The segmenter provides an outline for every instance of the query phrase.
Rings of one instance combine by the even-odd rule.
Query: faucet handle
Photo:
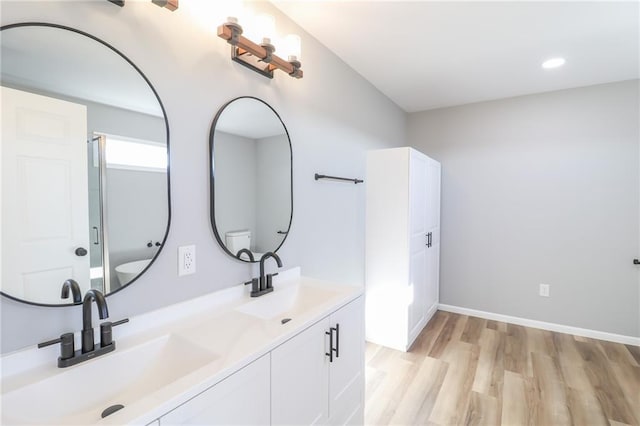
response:
[[[272,274],[267,274],[266,277],[266,288],[272,288],[273,286],[273,277],[279,274],[280,273],[274,273]]]
[[[38,344],[37,347],[40,348],[46,347],[57,343],[61,343],[60,350],[60,359],[66,360],[74,357],[75,350],[74,343],[74,333],[64,333],[57,339],[52,340],[44,342]]]
[[[129,322],[129,318],[127,318],[114,322],[106,321],[100,325],[100,331],[101,341],[100,346],[103,347],[109,346],[113,343],[112,332],[112,327],[120,325]]]
[[[244,285],[252,285],[252,294],[254,294],[258,292],[259,290],[259,279],[257,278],[253,278],[253,279],[249,281],[244,283]]]

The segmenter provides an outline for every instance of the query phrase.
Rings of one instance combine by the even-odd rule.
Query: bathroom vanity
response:
[[[221,424],[362,424],[364,397],[364,318],[362,289],[300,277],[295,269],[279,275],[274,282],[275,291],[257,299],[250,298],[247,287],[240,285],[132,318],[129,323],[114,330],[114,340],[118,345],[114,352],[69,368],[57,368],[58,347],[30,348],[2,356],[2,424]],[[33,401],[38,401],[38,409],[34,410]]]

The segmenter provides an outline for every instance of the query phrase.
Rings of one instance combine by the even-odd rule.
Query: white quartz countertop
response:
[[[240,285],[131,318],[129,322],[113,329],[116,351],[71,367],[58,369],[59,345],[41,349],[32,347],[5,355],[0,360],[2,364],[2,391],[1,396],[2,424],[147,424],[202,392],[244,366],[264,355],[298,333],[363,294],[363,288],[332,283],[299,276],[299,268],[275,276],[273,292],[257,298],[249,297],[250,286]],[[137,365],[129,359],[146,347],[163,355],[146,364]],[[129,375],[124,371],[121,383],[112,374],[101,379],[108,384],[100,383],[100,375],[112,368],[117,372],[120,362],[123,370],[132,369]],[[155,368],[153,377],[143,376],[130,386],[121,384],[146,368]],[[121,404],[126,407],[102,419],[101,411],[114,404]],[[84,381],[83,386],[78,386],[78,380]],[[109,394],[110,382],[114,391]],[[153,367],[153,362],[163,363]],[[100,335],[97,327],[96,338]],[[285,318],[291,319],[283,324]]]

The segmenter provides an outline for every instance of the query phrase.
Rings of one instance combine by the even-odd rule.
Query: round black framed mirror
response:
[[[62,284],[69,279],[75,280],[83,293],[92,287],[108,296],[131,284],[150,267],[165,242],[170,225],[169,160],[169,129],[165,109],[154,87],[138,67],[114,47],[94,36],[73,28],[49,23],[27,22],[0,27],[0,81],[2,93],[1,184],[2,216],[0,266],[2,295],[22,302],[45,306],[64,306],[72,304],[70,299],[61,299]]]
[[[277,251],[283,244],[290,230],[293,212],[292,179],[292,153],[290,137],[285,125],[275,110],[263,100],[247,95],[232,100],[224,105],[215,116],[210,133],[210,216],[215,237],[225,252],[236,259],[246,262],[258,262],[264,253]]]

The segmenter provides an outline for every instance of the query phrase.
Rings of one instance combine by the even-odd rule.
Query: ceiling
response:
[[[271,0],[275,5],[403,109],[412,112],[521,95],[639,78],[639,2],[477,2],[379,1]],[[566,65],[556,69],[542,69],[541,64],[544,60],[559,56],[566,58]],[[320,72],[306,68],[305,73]],[[301,58],[304,66],[304,44]]]

